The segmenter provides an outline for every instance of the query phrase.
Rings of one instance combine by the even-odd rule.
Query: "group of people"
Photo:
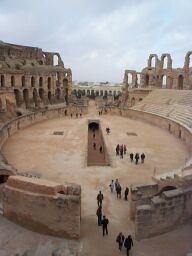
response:
[[[121,252],[123,246],[124,244],[124,248],[125,246],[127,252],[127,256],[129,256],[129,250],[130,252],[132,245],[133,247],[133,241],[131,235],[128,235],[126,239],[125,238],[125,237],[122,232],[120,232],[117,237],[116,240],[117,244],[118,242],[118,247]]]
[[[116,149],[116,156],[121,156],[119,157],[123,158],[123,155],[126,154],[127,150],[127,148],[125,144],[123,145],[124,144],[121,145],[117,144]]]
[[[81,118],[82,117],[82,113],[78,113],[74,114],[75,117],[76,115],[76,118],[80,117]],[[73,113],[71,111],[70,117],[71,116],[72,119],[73,117]]]
[[[118,179],[116,179],[114,183],[114,180],[112,180],[109,186],[110,188],[111,193],[114,193],[112,192],[116,191],[117,197],[117,198],[121,198],[121,196],[122,188]],[[124,198],[127,202],[128,199],[129,189],[127,186],[124,191]]]
[[[97,203],[98,207],[96,213],[98,220],[98,226],[102,226],[102,230],[103,236],[108,235],[108,227],[109,221],[107,217],[104,215],[102,218],[102,208],[104,197],[101,191],[100,190],[97,196]],[[116,239],[117,244],[118,242],[118,249],[121,251],[124,244],[125,249],[126,247],[127,256],[129,256],[129,250],[130,252],[132,245],[133,247],[133,241],[131,235],[128,235],[125,239],[125,237],[121,231],[117,236]],[[117,198],[121,198],[121,186],[117,178],[114,183],[114,180],[112,180],[109,186],[110,186],[110,190],[112,194],[116,189],[117,197]],[[124,193],[125,197],[123,198],[126,200],[128,200],[128,196],[129,190],[127,186]]]
[[[95,141],[95,139],[96,135],[94,131],[93,132],[93,149],[96,150],[97,149],[97,145]],[[100,153],[104,152],[103,151],[103,146],[101,145],[100,144],[99,149]]]
[[[137,165],[139,161],[139,160],[141,157],[141,163],[143,164],[145,159],[145,155],[143,152],[140,157],[139,155],[139,153],[136,153],[135,155],[132,153],[130,153],[130,158],[131,162],[134,162],[134,157],[135,159],[135,164]]]
[[[97,196],[97,201],[98,207],[96,213],[96,214],[98,218],[98,226],[102,226],[103,236],[105,236],[105,234],[108,235],[108,227],[109,221],[104,214],[103,218],[102,215],[102,203],[104,199],[104,197],[102,193],[101,192],[100,190],[99,193]]]

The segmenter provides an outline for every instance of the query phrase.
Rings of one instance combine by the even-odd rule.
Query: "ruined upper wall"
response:
[[[61,58],[59,53],[55,52],[45,52],[40,48],[36,47],[32,47],[19,45],[11,44],[0,41],[0,61],[20,60],[24,60],[25,62],[28,60],[35,60],[41,65],[54,65],[54,58],[58,59],[56,65],[59,66],[63,66],[64,68],[64,64]]]

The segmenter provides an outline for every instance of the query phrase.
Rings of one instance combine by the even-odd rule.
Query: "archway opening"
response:
[[[51,90],[51,77],[48,77],[48,90]]]
[[[51,103],[52,95],[51,96],[51,91],[48,91],[48,97],[49,103]]]
[[[44,98],[44,91],[41,87],[39,90],[39,96],[42,101]]]
[[[166,56],[164,56],[162,60],[163,64],[162,62],[162,67],[163,69],[167,69],[168,67],[168,57]]]
[[[179,75],[178,80],[178,88],[179,90],[183,90],[183,83],[184,79],[183,75]]]
[[[59,100],[61,95],[60,88],[56,88],[56,99]]]
[[[149,84],[149,75],[147,73],[145,76],[145,85],[148,86]]]
[[[9,177],[9,175],[0,175],[0,184],[6,183]]]
[[[155,68],[156,66],[156,57],[154,55],[151,59],[151,67]]]
[[[25,85],[25,76],[22,76],[21,80],[22,86],[23,88]]]
[[[31,87],[34,87],[35,85],[35,79],[32,75],[31,80]]]
[[[39,87],[43,87],[43,77],[40,77],[39,80]]]
[[[165,75],[164,74],[161,78],[161,86],[163,89],[167,88],[167,76]]]
[[[58,66],[58,56],[55,54],[53,57],[53,64],[54,66]]]
[[[15,77],[13,76],[11,76],[11,86],[14,87],[15,85]]]
[[[135,99],[134,96],[131,100],[131,107],[135,105]]]
[[[131,87],[133,78],[131,73],[128,73],[128,86]]]
[[[99,124],[95,122],[91,122],[91,124],[90,122],[88,126],[89,130],[95,131],[99,129]]]

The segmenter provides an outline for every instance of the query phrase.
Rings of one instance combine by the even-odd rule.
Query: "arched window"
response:
[[[43,87],[43,77],[40,77],[39,80],[39,87]]]
[[[15,85],[15,78],[12,74],[11,79],[11,86],[14,87]]]
[[[44,98],[44,91],[41,87],[39,90],[39,96],[42,101]]]
[[[166,56],[164,56],[162,60],[163,64],[162,62],[162,67],[163,69],[167,69],[168,67],[168,57]]]
[[[23,88],[25,85],[25,76],[22,76],[21,80],[22,86]]]
[[[128,73],[128,85],[131,86],[133,77],[131,73]]]
[[[35,104],[35,106],[38,106],[38,96],[36,88],[34,88],[33,91],[33,100]]]
[[[59,56],[55,55],[53,57],[53,64],[54,66],[58,66],[58,57]]]
[[[16,102],[16,106],[19,107],[20,103],[20,97],[21,99],[20,95],[20,91],[18,89],[14,89],[14,93]]]
[[[34,87],[35,85],[35,79],[32,75],[31,80],[31,87]]]
[[[161,78],[161,84],[162,88],[167,88],[167,76],[165,75],[164,74]]]
[[[27,109],[29,106],[29,94],[28,89],[24,89],[23,92],[23,98]]]
[[[184,79],[183,75],[179,75],[178,80],[178,88],[179,90],[183,90],[183,83]]]
[[[148,86],[149,84],[149,75],[147,73],[145,76],[145,86]]]
[[[151,59],[151,67],[155,67],[156,65],[156,57],[154,55]]]

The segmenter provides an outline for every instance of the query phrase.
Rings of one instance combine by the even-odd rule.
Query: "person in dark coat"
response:
[[[122,189],[120,184],[119,183],[116,190],[117,194],[117,198],[121,198],[121,191]]]
[[[127,186],[124,193],[124,198],[127,202],[128,199],[129,189]]]
[[[93,146],[93,147],[96,151],[96,143],[94,141]]]
[[[141,155],[141,163],[144,163],[145,158],[145,154],[143,152]]]
[[[101,206],[102,206],[102,202],[104,198],[103,194],[102,194],[100,190],[98,196],[97,194],[97,199],[98,207]]]
[[[124,143],[123,150],[124,150],[124,154],[126,154],[127,149],[125,144]]]
[[[99,206],[96,212],[96,214],[98,218],[98,226],[101,226],[102,216],[102,206]]]
[[[116,146],[116,156],[120,155],[119,154],[120,147],[119,144]]]
[[[124,246],[126,248],[127,252],[127,256],[129,256],[129,250],[130,252],[132,245],[133,247],[133,241],[131,235],[130,235],[125,239]]]
[[[130,159],[132,163],[133,161],[134,155],[132,154],[134,153],[130,153]]]
[[[135,156],[135,160],[136,166],[138,164],[139,158],[140,158],[138,153],[137,152]]]
[[[99,149],[100,151],[101,154],[103,150],[103,147],[101,145]]]
[[[119,246],[119,250],[121,251],[125,237],[124,236],[122,233],[123,232],[120,232],[117,237],[116,239],[116,243],[117,242]]]
[[[107,227],[109,223],[109,220],[105,217],[107,216],[103,216],[103,219],[101,223],[102,225],[103,237],[106,233],[108,236],[108,227]]]
[[[120,148],[120,157],[123,158],[123,145],[121,145]]]

